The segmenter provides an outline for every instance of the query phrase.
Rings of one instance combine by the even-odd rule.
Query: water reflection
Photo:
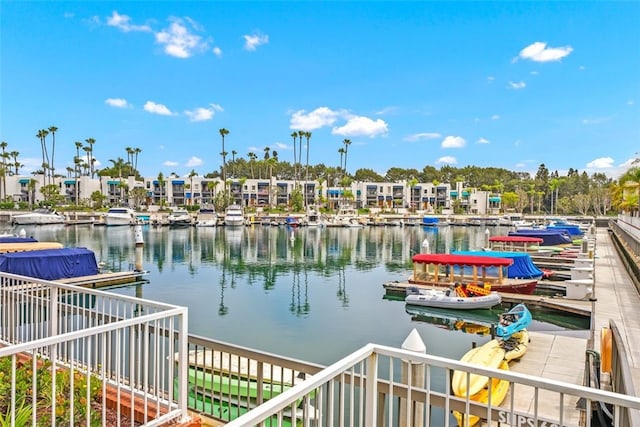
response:
[[[442,329],[431,323],[413,320],[405,311],[404,301],[385,300],[382,283],[388,280],[404,280],[411,272],[411,257],[423,250],[422,243],[426,239],[432,252],[479,249],[487,238],[484,227],[427,227],[297,228],[262,226],[242,228],[190,228],[174,229],[143,226],[144,247],[142,257],[143,268],[149,271],[149,283],[143,286],[119,288],[111,291],[189,307],[189,328],[192,333],[319,363],[330,363],[370,342],[399,347],[413,327],[417,329],[433,354],[456,358],[461,356],[471,344],[491,337],[458,333]],[[133,267],[136,258],[133,228],[126,227],[86,227],[40,226],[25,228],[26,233],[42,241],[58,241],[66,245],[89,247],[111,270],[125,270]],[[491,235],[505,234],[507,230],[491,228]]]

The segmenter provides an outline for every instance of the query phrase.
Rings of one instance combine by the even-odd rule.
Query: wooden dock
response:
[[[115,272],[101,273],[94,275],[77,277],[73,278],[60,279],[55,281],[62,283],[91,288],[97,288],[134,283],[144,281],[143,277],[148,274],[148,271],[125,271],[121,272]]]

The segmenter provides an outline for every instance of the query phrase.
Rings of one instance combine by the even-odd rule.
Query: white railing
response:
[[[601,407],[613,417],[612,425],[618,427],[632,426],[631,414],[640,410],[640,398],[502,370],[489,369],[450,359],[373,344],[369,344],[226,425],[232,427],[263,425],[275,426],[292,425],[292,413],[297,419],[296,425],[316,426],[457,426],[457,422],[451,414],[456,411],[486,419],[488,425],[515,426],[592,426],[592,415]],[[491,404],[499,398],[490,391],[484,404],[478,403],[468,397],[456,397],[452,394],[449,379],[454,370],[464,371],[469,384],[473,374],[509,381],[507,396],[501,405]],[[476,421],[466,416],[461,421],[464,426]]]
[[[5,378],[0,381],[0,425],[19,425],[160,425],[173,420],[187,421],[187,309],[126,296],[4,273],[0,273],[0,374]]]

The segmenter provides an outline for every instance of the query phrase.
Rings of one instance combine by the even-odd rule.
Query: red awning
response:
[[[448,265],[474,266],[495,267],[509,266],[513,264],[513,259],[505,258],[500,258],[485,256],[466,255],[446,254],[418,254],[413,256],[412,261],[415,263]]]

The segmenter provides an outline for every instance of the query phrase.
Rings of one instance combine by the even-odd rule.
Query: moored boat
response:
[[[176,209],[167,217],[168,225],[175,228],[180,227],[188,227],[192,225],[192,219],[188,211],[184,209]]]
[[[480,288],[474,285],[468,285],[461,284],[446,290],[434,289],[420,289],[414,286],[407,288],[407,295],[404,301],[408,304],[429,307],[448,308],[461,310],[480,309],[490,308],[500,303],[502,298],[497,292],[484,292],[485,288]],[[477,294],[473,292],[474,288],[478,290]]]
[[[545,274],[545,272],[539,269],[534,263],[531,257],[528,253],[520,252],[486,251],[456,251],[455,254],[468,255],[478,255],[496,257],[508,258],[513,260],[513,264],[506,271],[508,278],[533,279],[540,280]]]
[[[413,285],[424,288],[443,287],[450,287],[456,283],[477,285],[498,292],[506,292],[522,294],[532,294],[536,288],[538,279],[519,279],[509,278],[506,269],[513,264],[513,260],[508,258],[470,255],[446,254],[417,254],[412,257],[413,265],[413,273],[406,282],[387,282],[382,285],[389,293],[405,291],[407,287]]]
[[[50,209],[37,209],[31,212],[13,215],[11,218],[12,223],[16,225],[38,225],[59,224],[63,224],[67,218],[62,214]]]
[[[522,303],[514,306],[512,309],[505,313],[501,314],[496,330],[496,335],[504,340],[508,340],[512,335],[525,329],[529,326],[532,320],[532,315],[526,306]]]
[[[232,204],[227,207],[225,211],[224,220],[224,226],[241,226],[245,225],[244,211],[241,206],[236,204]]]
[[[201,208],[198,212],[196,217],[195,224],[196,227],[215,227],[218,222],[218,217],[215,209],[211,208]]]
[[[103,219],[104,225],[109,226],[121,226],[132,225],[137,223],[137,219],[135,211],[133,209],[126,207],[114,207],[108,209],[108,211],[104,214]]]
[[[542,246],[569,246],[573,244],[573,240],[568,233],[562,230],[529,229],[521,229],[523,230],[511,231],[507,234],[510,236],[520,236],[535,237],[543,239]]]

